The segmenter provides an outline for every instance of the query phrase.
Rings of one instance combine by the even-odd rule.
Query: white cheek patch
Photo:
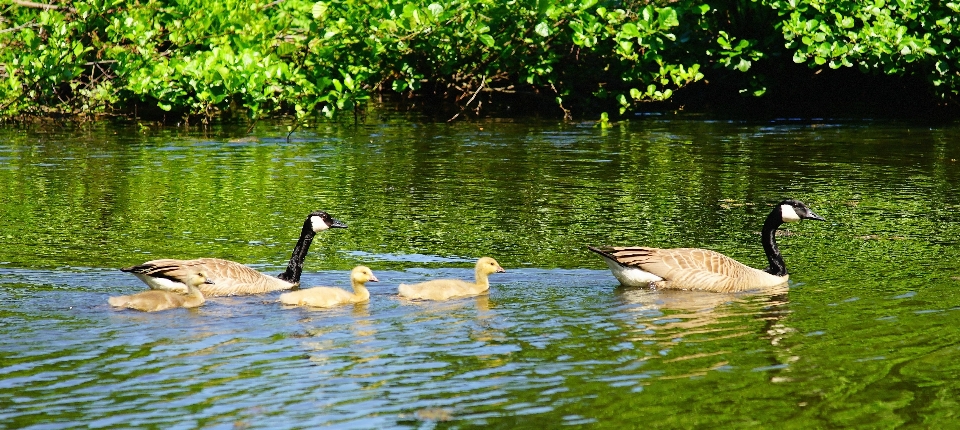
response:
[[[801,220],[801,218],[796,212],[792,206],[788,205],[781,205],[781,217],[784,222],[796,222]]]
[[[317,216],[313,216],[310,218],[313,231],[316,232],[322,231],[328,229],[329,225],[326,224],[321,217]]]

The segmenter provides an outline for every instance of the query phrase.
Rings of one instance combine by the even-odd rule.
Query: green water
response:
[[[288,143],[284,126],[199,129],[96,125],[85,128],[0,128],[0,428],[307,428],[330,425],[339,428],[773,428],[945,428],[960,421],[960,125],[857,121],[722,122],[695,118],[639,120],[604,130],[585,124],[510,120],[437,124],[387,116],[360,125],[328,124],[295,133]],[[322,208],[350,226],[320,233],[305,263],[304,285],[348,286],[348,270],[359,263],[370,266],[379,279],[367,304],[328,310],[282,309],[274,295],[212,298],[201,308],[148,314],[110,309],[106,297],[140,291],[145,285],[116,269],[156,258],[220,257],[238,261],[272,274],[283,271],[306,213]],[[756,268],[766,266],[758,236],[762,221],[774,203],[785,197],[801,199],[828,221],[791,224],[778,239],[792,277],[787,290],[736,295],[621,288],[587,245],[697,246],[720,251]],[[410,303],[395,297],[397,284],[439,277],[470,277],[476,257],[495,256],[508,273],[492,275],[491,295],[439,303]]]

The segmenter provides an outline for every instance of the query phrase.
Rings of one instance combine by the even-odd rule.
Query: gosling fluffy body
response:
[[[786,283],[789,277],[784,261],[777,246],[775,236],[776,230],[784,223],[797,222],[803,219],[825,220],[801,202],[790,199],[780,202],[767,217],[760,236],[769,264],[765,270],[760,270],[745,265],[729,257],[714,251],[696,248],[680,248],[666,249],[643,247],[587,247],[602,256],[616,278],[625,286],[635,287],[640,286],[720,292],[734,292],[773,287]]]
[[[163,290],[150,290],[131,295],[111,297],[107,301],[112,306],[126,308],[148,312],[152,312],[182,307],[187,308],[200,307],[205,301],[205,297],[197,286],[214,283],[202,272],[194,272],[185,279],[188,290],[187,295]]]
[[[370,295],[365,286],[366,282],[375,282],[379,281],[369,268],[365,266],[357,266],[351,272],[352,293],[339,288],[327,287],[314,287],[307,289],[280,294],[279,300],[283,305],[306,306],[328,308],[353,303],[361,303],[369,300]]]
[[[217,283],[211,286],[203,285],[200,289],[207,296],[220,296],[258,294],[280,290],[286,290],[299,286],[303,263],[316,233],[332,228],[347,228],[346,224],[333,218],[324,211],[316,211],[309,214],[304,222],[299,239],[293,251],[285,272],[275,277],[261,273],[240,263],[216,258],[203,258],[191,260],[161,259],[149,261],[142,264],[121,269],[122,271],[132,273],[153,289],[185,293],[187,289],[185,281],[190,274],[201,270]]]
[[[501,273],[506,272],[495,259],[488,257],[483,257],[478,260],[475,267],[475,283],[457,279],[439,279],[416,284],[399,284],[398,291],[400,296],[409,299],[434,300],[446,300],[452,298],[474,296],[486,293],[489,289],[488,275],[495,273]]]

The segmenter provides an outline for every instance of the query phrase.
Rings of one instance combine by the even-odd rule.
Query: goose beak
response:
[[[369,281],[372,282],[379,282],[378,278],[374,275],[371,275]]]
[[[808,219],[822,221],[826,221],[824,218],[818,215],[811,210],[808,210],[806,216],[802,217],[805,219]]]
[[[209,279],[205,279],[204,284],[215,284],[215,282],[213,280]]]
[[[347,225],[343,222],[339,220],[335,219],[332,219],[332,223],[329,228],[347,228]]]
[[[498,266],[496,272],[497,273],[505,273],[505,271],[502,267]]]

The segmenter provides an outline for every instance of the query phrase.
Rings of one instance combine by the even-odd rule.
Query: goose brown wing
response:
[[[719,291],[736,291],[748,288],[755,283],[754,278],[773,276],[745,265],[731,258],[717,252],[698,248],[676,248],[666,249],[642,247],[604,247],[595,251],[612,259],[622,265],[635,267],[663,278],[668,283],[670,288],[677,288]]]
[[[202,270],[214,284],[204,284],[198,287],[205,296],[218,296],[238,294],[253,294],[281,289],[290,288],[292,284],[263,274],[242,264],[227,260],[212,258],[202,258],[191,260],[184,260],[166,259],[154,260],[132,267],[121,269],[126,272],[136,273],[152,277],[160,277],[169,279],[177,282],[186,283],[190,276]]]

